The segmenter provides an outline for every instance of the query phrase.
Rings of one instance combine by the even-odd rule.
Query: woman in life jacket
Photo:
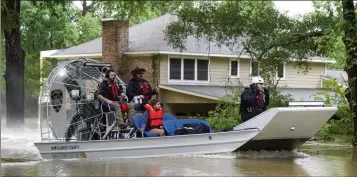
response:
[[[163,121],[163,114],[164,116],[163,110],[161,104],[158,99],[154,99],[149,101],[149,104],[145,104],[144,106],[146,110],[143,115],[144,116],[144,120],[141,126],[141,132],[148,131],[152,133],[156,134],[160,136],[164,136]]]

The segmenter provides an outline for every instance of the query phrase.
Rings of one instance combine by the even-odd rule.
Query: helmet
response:
[[[256,84],[261,83],[259,84],[264,84],[264,79],[262,77],[258,76],[253,76],[251,80],[251,84]]]

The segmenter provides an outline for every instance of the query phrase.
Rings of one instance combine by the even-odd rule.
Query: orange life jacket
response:
[[[160,109],[155,111],[155,110],[151,105],[147,104],[145,104],[144,107],[149,111],[149,115],[150,125],[151,127],[155,127],[162,126],[163,122],[163,111],[161,107]]]

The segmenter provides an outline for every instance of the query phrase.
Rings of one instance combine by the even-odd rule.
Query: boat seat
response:
[[[195,124],[202,123],[210,127],[210,133],[214,132],[213,131],[209,124],[205,121],[200,119],[179,119],[175,120],[169,120],[164,122],[163,125],[166,133],[167,131],[167,136],[174,136],[175,129],[182,128],[184,124]]]
[[[130,127],[126,128],[128,129],[121,129],[120,131],[116,125],[115,112],[115,108],[111,106],[106,103],[99,100],[98,100],[102,109],[103,113],[103,116],[99,122],[98,129],[99,127],[99,132],[98,132],[103,139],[119,139],[124,138],[126,139],[132,137],[133,133],[135,134],[135,132],[134,128]],[[124,119],[125,124],[127,121],[127,119]]]
[[[140,129],[142,124],[144,120],[144,119],[143,115],[137,115],[139,116],[134,116],[133,119],[134,125],[138,130]],[[178,120],[173,115],[169,114],[164,114],[163,121],[164,122],[172,120]],[[152,133],[147,131],[145,131],[144,134],[145,137],[158,137],[158,135]]]

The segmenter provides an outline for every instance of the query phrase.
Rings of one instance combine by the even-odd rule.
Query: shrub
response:
[[[315,100],[323,100],[324,97],[326,106],[338,106],[338,110],[335,115],[342,119],[340,120],[331,120],[324,125],[317,134],[318,137],[324,140],[334,140],[333,135],[349,135],[353,134],[352,112],[351,113],[348,101],[345,96],[346,89],[343,85],[339,84],[335,79],[331,79],[324,82],[324,87],[328,90],[336,92],[332,94],[327,91],[317,93],[315,96]]]
[[[238,99],[242,91],[239,89],[232,89],[232,93],[224,97],[220,98],[217,102],[216,108],[208,113],[208,117],[206,120],[214,130],[219,131],[227,130],[231,129],[242,122],[240,118],[239,109],[240,107],[238,103]],[[268,108],[279,107],[284,107],[288,105],[288,102],[292,100],[291,95],[284,95],[279,91],[277,87],[270,87],[270,103]]]

